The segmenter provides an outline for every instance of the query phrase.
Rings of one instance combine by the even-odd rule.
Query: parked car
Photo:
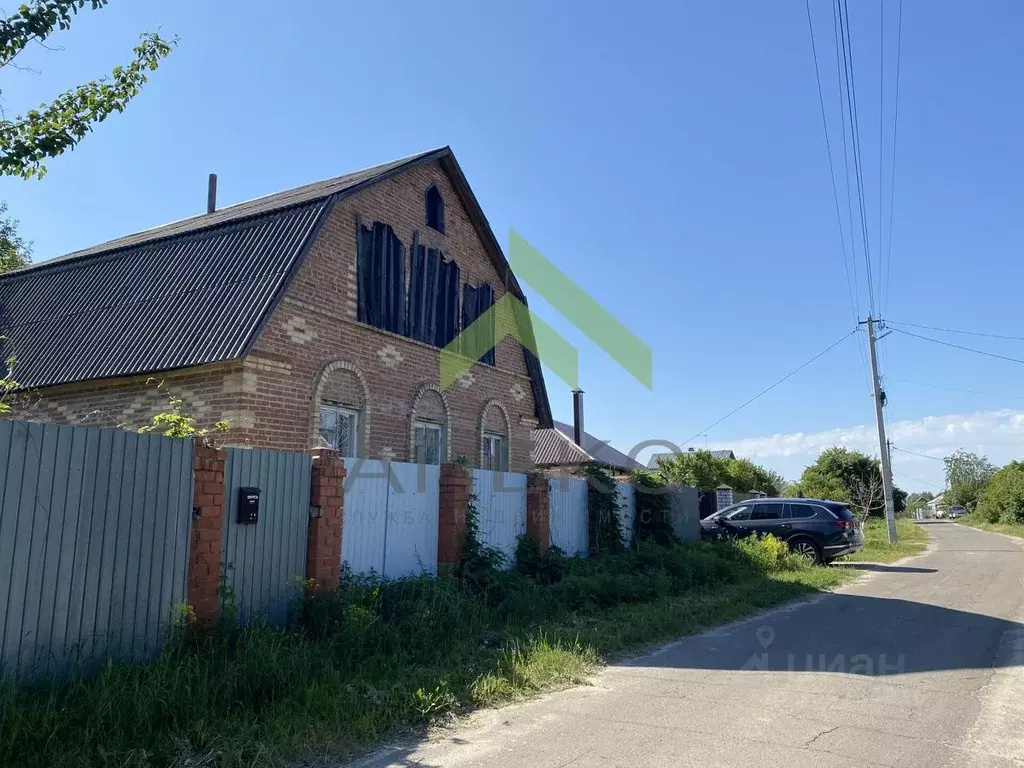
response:
[[[800,498],[796,499],[759,499],[738,503],[719,511],[701,521],[702,537],[721,540],[741,538],[754,534],[770,534],[787,543],[792,551],[805,557],[813,563],[827,563],[841,556],[855,553],[863,548],[863,535],[860,524],[847,505],[830,501]]]
[[[953,506],[948,509],[947,515],[949,519],[956,519],[964,517],[968,514],[967,510],[962,506]]]

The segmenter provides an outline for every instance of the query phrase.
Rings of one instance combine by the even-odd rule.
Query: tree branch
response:
[[[101,9],[108,0],[36,0],[31,4],[23,4],[16,13],[0,21],[0,67],[6,65],[33,40],[43,41],[57,29],[66,30],[70,27],[73,16],[88,3],[93,10]]]
[[[39,110],[31,110],[13,121],[0,120],[0,175],[16,175],[24,178],[41,177],[45,174],[44,159],[56,157],[75,146],[91,130],[94,123],[101,122],[114,112],[121,112],[147,81],[149,72],[156,70],[161,60],[170,54],[177,41],[176,37],[169,42],[156,33],[146,33],[134,51],[137,57],[128,66],[114,68],[110,82],[102,78],[66,92]]]

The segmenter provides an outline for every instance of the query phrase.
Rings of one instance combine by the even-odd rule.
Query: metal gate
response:
[[[226,582],[232,591],[239,621],[247,621],[259,615],[278,625],[287,619],[290,606],[298,595],[305,572],[309,518],[312,457],[304,454],[234,448],[229,450],[225,470],[226,501],[224,539],[224,562]],[[258,519],[255,523],[238,523],[240,488],[253,488],[259,491]]]

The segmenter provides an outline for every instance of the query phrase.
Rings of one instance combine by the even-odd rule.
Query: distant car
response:
[[[740,538],[755,534],[770,534],[787,543],[792,551],[816,564],[829,562],[841,556],[855,553],[863,548],[863,536],[860,524],[848,506],[837,502],[801,498],[797,499],[760,499],[738,503],[719,511],[701,521],[702,537],[708,539],[726,540]]]
[[[962,506],[954,506],[950,507],[947,513],[948,518],[952,519],[956,519],[964,517],[968,514],[967,510]]]

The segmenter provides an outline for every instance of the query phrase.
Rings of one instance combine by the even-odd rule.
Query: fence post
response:
[[[443,463],[440,468],[438,551],[438,573],[451,573],[459,565],[466,534],[466,516],[470,492],[470,477],[466,469],[458,463]]]
[[[527,537],[538,543],[541,553],[546,553],[550,546],[550,489],[547,477],[543,472],[528,472],[527,477],[527,513],[526,532]]]
[[[315,582],[317,590],[337,590],[340,580],[342,531],[344,512],[344,480],[346,476],[345,466],[335,449],[314,449],[312,463],[310,494],[311,507],[307,541],[306,578]]]
[[[195,444],[193,470],[194,478],[193,516],[189,552],[187,598],[197,618],[204,620],[215,620],[219,614],[219,590],[223,552],[223,531],[226,494],[224,473],[227,454],[223,451]]]

